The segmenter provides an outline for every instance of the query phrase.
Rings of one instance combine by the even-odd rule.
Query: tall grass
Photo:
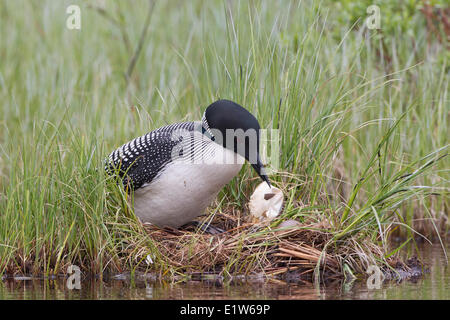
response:
[[[2,1],[0,5],[0,90],[1,108],[0,128],[0,272],[49,273],[65,272],[64,266],[74,263],[91,272],[134,270],[151,254],[155,263],[153,267],[162,273],[174,270],[127,206],[126,196],[102,170],[105,156],[122,143],[167,123],[200,118],[205,106],[220,97],[235,100],[250,110],[265,128],[280,129],[280,168],[271,178],[286,194],[285,210],[280,220],[327,221],[332,245],[349,246],[367,241],[380,246],[385,257],[393,253],[385,244],[393,231],[410,239],[418,234],[430,237],[448,233],[448,125],[448,62],[444,44],[429,41],[425,23],[418,14],[416,28],[407,36],[401,33],[384,34],[391,46],[386,49],[375,30],[366,30],[362,20],[355,25],[337,23],[331,4],[308,1],[253,2],[211,1],[156,2],[148,33],[136,65],[129,80],[125,75],[142,30],[149,5],[148,1],[106,2],[105,8],[81,1],[82,27],[80,31],[66,29],[66,7],[75,1]],[[221,193],[211,212],[227,211],[231,206],[245,216],[247,199],[258,182],[248,165]]]

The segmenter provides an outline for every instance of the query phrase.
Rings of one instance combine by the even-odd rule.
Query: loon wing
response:
[[[106,171],[110,174],[118,174],[123,181],[125,186],[129,185],[133,191],[151,182],[164,168],[168,163],[172,161],[172,151],[175,146],[182,142],[184,133],[194,132],[195,122],[182,122],[165,126],[154,130],[142,136],[136,138],[124,144],[112,152],[107,159],[105,167]]]

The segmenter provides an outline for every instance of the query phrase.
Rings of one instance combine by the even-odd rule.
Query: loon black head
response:
[[[270,186],[270,182],[265,172],[265,169],[260,159],[259,150],[260,135],[259,134],[260,126],[256,118],[248,111],[237,103],[227,100],[218,100],[207,107],[202,120],[202,131],[213,139],[217,143],[228,149],[232,150],[243,157],[250,162],[252,166],[261,178],[264,181]]]

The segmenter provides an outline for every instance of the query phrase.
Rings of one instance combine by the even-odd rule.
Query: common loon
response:
[[[190,222],[205,211],[220,191],[232,178],[238,174],[245,160],[249,161],[262,180],[270,186],[270,182],[265,172],[259,153],[259,123],[253,115],[237,103],[227,100],[218,100],[207,107],[201,121],[185,122],[176,123],[159,128],[126,143],[112,152],[107,160],[106,168],[109,173],[119,174],[125,187],[134,194],[134,212],[143,223],[148,222],[157,226],[178,228]]]

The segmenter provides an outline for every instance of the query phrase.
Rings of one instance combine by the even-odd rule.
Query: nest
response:
[[[236,275],[263,274],[267,276],[279,276],[287,275],[302,278],[311,277],[316,270],[331,277],[342,277],[339,260],[336,256],[323,250],[325,245],[331,238],[330,233],[324,232],[322,227],[327,223],[315,224],[302,224],[298,223],[288,228],[270,227],[268,223],[256,222],[240,218],[241,215],[218,213],[210,224],[227,231],[216,235],[212,235],[193,228],[179,230],[166,228],[162,229],[149,225],[144,226],[147,232],[160,253],[160,257],[172,268],[184,273],[210,273]]]

